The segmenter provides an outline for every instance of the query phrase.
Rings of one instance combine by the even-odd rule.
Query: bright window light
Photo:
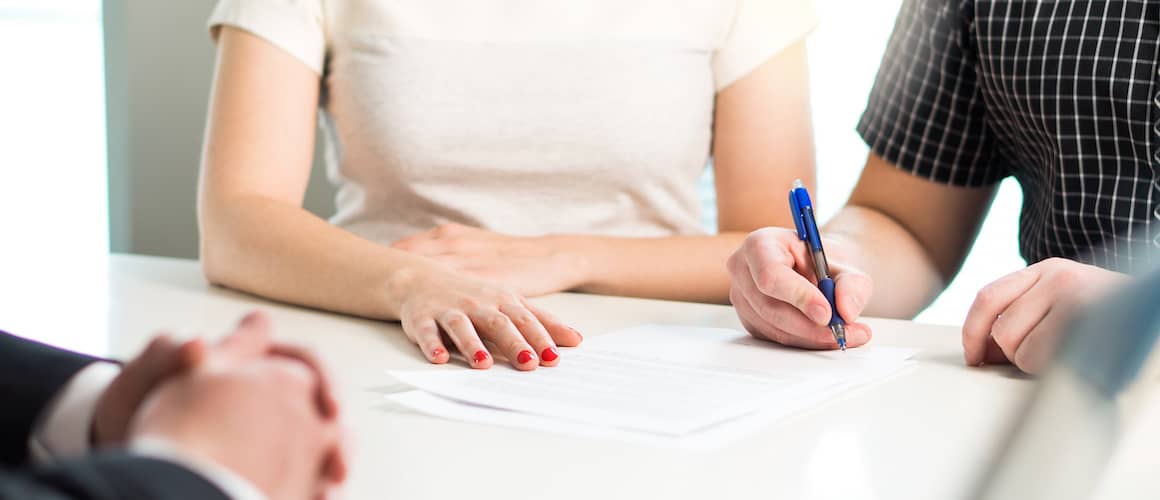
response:
[[[0,94],[6,97],[0,121],[0,143],[4,144],[0,168],[0,277],[7,285],[0,288],[0,311],[7,311],[0,326],[17,333],[91,352],[101,352],[105,339],[92,334],[103,330],[106,314],[105,257],[108,247],[107,187],[103,43],[99,0],[0,0],[0,57],[8,71],[0,81]]]

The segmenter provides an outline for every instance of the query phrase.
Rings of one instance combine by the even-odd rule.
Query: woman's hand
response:
[[[532,370],[539,366],[558,365],[560,354],[556,346],[573,347],[582,341],[581,334],[550,314],[533,306],[521,296],[503,287],[472,277],[433,266],[422,270],[405,270],[408,276],[393,287],[403,328],[407,336],[420,347],[426,358],[433,363],[441,364],[449,361],[450,354],[442,339],[446,335],[473,368],[486,369],[494,363],[486,343],[490,344],[519,370]]]
[[[574,289],[583,283],[583,260],[568,250],[561,237],[525,237],[511,236],[457,224],[444,224],[432,230],[414,235],[394,243],[392,247],[436,260],[451,268],[507,287],[524,295],[534,296]]]
[[[962,331],[965,361],[969,365],[997,362],[1011,362],[1026,373],[1037,373],[1045,367],[1054,352],[1057,339],[1065,328],[1072,312],[1102,295],[1110,288],[1125,281],[1128,277],[1119,273],[1061,258],[1052,258],[1034,264],[997,280],[981,290],[967,315]]]

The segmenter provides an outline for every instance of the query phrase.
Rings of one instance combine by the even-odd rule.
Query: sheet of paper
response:
[[[863,377],[796,399],[792,403],[768,407],[726,422],[680,436],[672,436],[607,427],[458,402],[419,390],[412,390],[385,395],[386,399],[414,411],[451,420],[505,427],[526,429],[583,438],[632,443],[658,447],[688,449],[713,449],[722,447],[763,429],[780,419],[809,408],[849,390],[890,376],[913,364],[912,360],[896,368],[885,368],[872,372],[864,373]]]
[[[582,347],[564,352],[560,366],[523,373],[500,365],[486,371],[448,370],[393,371],[389,373],[404,383],[450,401],[472,405],[480,411],[458,411],[479,418],[484,409],[500,409],[512,414],[524,414],[585,425],[671,436],[680,436],[759,411],[775,416],[801,410],[803,401],[816,401],[819,394],[832,394],[837,388],[848,387],[850,380],[867,381],[866,374],[892,372],[904,366],[915,350],[877,347],[832,353],[798,351],[755,340],[736,330],[649,325],[625,330],[590,339]],[[417,403],[411,398],[412,407],[420,403],[429,411],[438,404],[430,400]],[[444,416],[455,418],[447,407],[441,407]],[[504,414],[489,414],[487,418],[499,418]]]

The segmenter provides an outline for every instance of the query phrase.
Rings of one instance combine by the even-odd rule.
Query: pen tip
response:
[[[841,351],[846,351],[847,347],[846,348],[846,343],[844,340],[839,342],[839,346]]]
[[[800,180],[802,179],[795,179],[793,183],[793,188],[797,189],[804,188],[804,183]]]

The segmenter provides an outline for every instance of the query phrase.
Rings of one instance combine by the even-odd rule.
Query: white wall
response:
[[[112,251],[183,257],[197,257],[197,235],[195,203],[198,166],[215,51],[204,26],[215,2],[211,0],[158,1],[154,0],[104,0],[108,129],[110,244]],[[315,170],[305,206],[325,217],[332,211],[332,195],[320,169]]]

